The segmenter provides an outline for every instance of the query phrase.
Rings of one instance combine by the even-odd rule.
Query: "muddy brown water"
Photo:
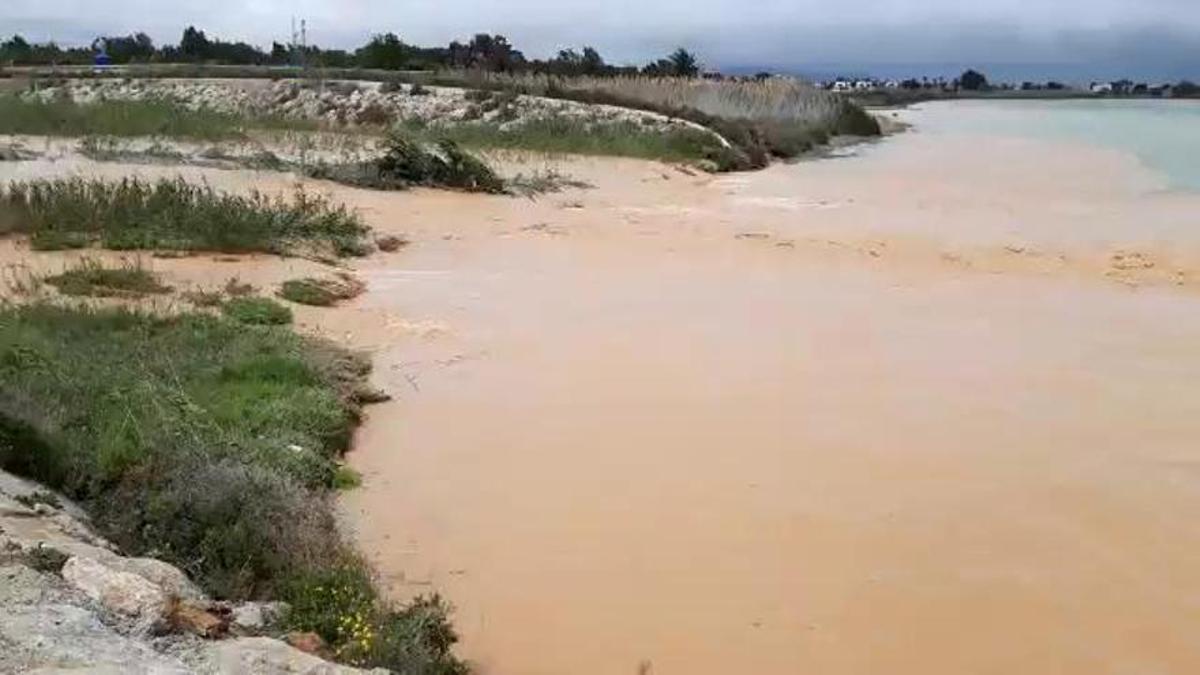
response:
[[[396,399],[371,409],[350,459],[366,482],[343,501],[356,536],[398,598],[439,591],[455,605],[462,653],[488,675],[1061,673],[1200,673],[1200,315],[1195,285],[1197,197],[1161,190],[1155,176],[1124,155],[1085,146],[995,138],[984,144],[922,131],[836,159],[714,179],[641,162],[572,159],[562,166],[597,186],[530,201],[424,192],[385,195],[317,186],[356,206],[378,229],[409,235],[412,247],[354,263],[371,290],[349,307],[302,314],[304,326],[376,351],[376,378]],[[237,172],[200,172],[217,185],[287,185],[279,176]],[[268,281],[285,277],[271,262],[249,261],[237,269]],[[169,275],[199,274],[199,262],[155,261]]]

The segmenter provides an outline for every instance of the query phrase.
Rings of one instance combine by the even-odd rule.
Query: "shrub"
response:
[[[155,274],[137,265],[127,263],[120,267],[112,268],[102,266],[99,262],[89,259],[84,259],[75,267],[66,270],[60,274],[47,277],[45,282],[57,288],[63,295],[101,297],[128,297],[133,298],[169,292],[171,287],[160,284]]]
[[[311,277],[286,281],[282,284],[279,294],[284,299],[301,304],[316,306],[331,306],[342,300],[350,299],[361,294],[365,288],[363,284],[348,274],[341,274],[335,279],[323,279]]]
[[[277,302],[268,298],[254,297],[238,297],[230,300],[222,306],[223,313],[230,318],[243,324],[269,326],[290,324],[293,319],[291,310]]]
[[[11,183],[0,191],[0,230],[29,233],[32,247],[42,250],[77,247],[99,242],[103,247],[120,250],[151,249],[289,253],[326,252],[337,255],[365,254],[368,229],[352,211],[298,190],[291,200],[255,192],[245,196],[217,192],[207,186],[192,185],[181,179],[165,179],[152,183],[130,178],[117,182],[69,178]]]
[[[286,596],[291,608],[284,622],[293,629],[315,632],[335,647],[335,656],[341,661],[362,666],[385,663],[400,673],[428,673],[432,675],[465,675],[468,670],[451,656],[450,651],[458,637],[447,619],[449,608],[439,596],[419,597],[403,609],[381,606],[375,601],[371,579],[364,565],[354,560],[299,580],[289,588]]]
[[[351,185],[377,189],[404,189],[415,186],[442,187],[475,192],[502,193],[505,189],[504,181],[484,161],[465,151],[454,140],[442,139],[435,144],[436,150],[427,148],[422,142],[399,131],[393,131],[384,142],[381,155],[372,161],[350,164],[316,167],[310,171],[310,175]]]
[[[443,157],[434,179],[436,183],[471,191],[480,192],[499,193],[505,191],[504,182],[491,167],[475,156],[463,150],[453,140],[443,139],[438,145]]]

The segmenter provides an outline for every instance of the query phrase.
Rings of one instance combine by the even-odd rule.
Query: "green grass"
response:
[[[93,103],[76,103],[69,100],[33,101],[10,95],[0,95],[0,134],[16,134],[62,136],[106,136],[119,137],[158,136],[210,141],[245,138],[247,130],[260,128],[309,130],[318,128],[317,122],[271,118],[248,118],[206,110],[191,110],[166,101],[126,101],[112,100]]]
[[[319,631],[344,661],[405,672],[447,675],[465,670],[448,651],[455,638],[444,604],[432,598],[398,608],[381,599],[363,562],[340,537],[331,500],[334,486],[342,484],[340,459],[360,418],[360,397],[369,368],[365,360],[326,343],[305,339],[285,328],[247,326],[219,316],[186,313],[166,318],[128,309],[66,308],[43,303],[0,307],[0,467],[42,482],[83,503],[97,528],[131,555],[154,555],[176,564],[217,598],[270,598],[288,600],[293,606],[286,620],[291,629]]]
[[[63,295],[97,297],[120,297],[133,298],[169,292],[171,288],[160,283],[156,275],[152,272],[138,265],[128,263],[118,267],[106,267],[94,260],[85,259],[76,266],[46,278],[46,283],[57,288]]]
[[[207,186],[190,184],[182,179],[164,179],[154,183],[133,179],[111,182],[76,178],[14,182],[0,189],[0,233],[28,233],[34,249],[47,250],[82,247],[95,244],[115,250],[164,249],[177,251],[264,252],[283,254],[360,255],[368,251],[367,228],[356,214],[323,198],[298,191],[289,199],[253,192],[246,196],[218,192]]]
[[[292,323],[293,317],[291,310],[270,298],[252,297],[235,297],[222,305],[222,312],[228,317],[242,324],[263,326],[284,325]]]

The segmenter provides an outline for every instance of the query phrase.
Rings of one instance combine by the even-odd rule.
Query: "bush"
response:
[[[293,319],[291,310],[277,302],[268,298],[254,297],[238,297],[230,300],[222,306],[223,313],[230,318],[243,324],[269,326],[290,324]]]
[[[69,178],[11,183],[0,191],[0,231],[28,233],[34,248],[44,250],[85,246],[97,242],[106,248],[122,250],[142,249],[197,250],[230,252],[325,253],[336,255],[358,255],[366,253],[368,229],[352,211],[298,190],[291,200],[255,192],[245,196],[217,192],[207,186],[192,185],[181,179],[165,179],[152,183],[130,178],[117,182]]]
[[[170,287],[161,284],[155,274],[137,265],[128,264],[115,268],[103,267],[100,263],[90,259],[84,259],[78,265],[59,274],[47,277],[45,282],[57,288],[63,295],[101,297],[140,297],[150,294],[169,293]]]
[[[289,588],[286,596],[291,608],[284,622],[292,629],[315,632],[335,647],[335,656],[341,661],[362,666],[384,663],[401,673],[428,673],[432,675],[462,675],[469,671],[451,656],[450,651],[458,638],[447,618],[450,609],[439,596],[419,597],[402,610],[375,603],[371,579],[363,564],[356,561],[348,561],[343,565],[300,579]]]
[[[341,274],[335,279],[305,278],[285,281],[282,285],[279,294],[284,299],[301,304],[316,306],[331,306],[342,300],[350,299],[362,293],[365,289],[363,284],[348,274]]]
[[[373,161],[351,164],[316,167],[309,172],[312,176],[356,186],[377,189],[404,189],[415,186],[440,187],[465,190],[471,192],[503,193],[505,189],[504,182],[495,171],[482,160],[461,149],[457,143],[448,139],[440,139],[435,145],[436,150],[428,149],[419,141],[399,131],[392,131],[384,142],[381,155]]]
[[[846,102],[833,128],[833,133],[837,135],[849,135],[871,137],[881,135],[882,131],[878,121],[875,117],[856,105]]]

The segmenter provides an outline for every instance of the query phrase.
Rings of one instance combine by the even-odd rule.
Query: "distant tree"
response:
[[[291,63],[291,51],[286,45],[276,42],[272,42],[272,47],[269,56],[269,62],[273,65],[286,65]]]
[[[641,69],[642,74],[655,77],[666,77],[674,74],[673,65],[669,60],[664,58],[648,64]]]
[[[904,79],[900,84],[901,88],[911,90],[916,90],[922,88],[922,83],[914,78]]]
[[[589,75],[598,75],[606,72],[607,66],[604,60],[596,49],[590,46],[584,46],[582,56],[582,65],[583,73]]]
[[[1172,95],[1178,97],[1184,97],[1191,98],[1200,97],[1200,86],[1188,80],[1184,80],[1176,84],[1172,89]]]
[[[469,44],[465,45],[456,41],[451,43],[448,50],[449,65],[464,68],[477,68],[488,71],[501,72],[519,70],[523,68],[526,62],[523,54],[512,46],[503,35],[490,35],[481,33],[474,36]]]
[[[699,63],[697,57],[692,53],[683,48],[679,48],[667,57],[658,60],[644,66],[641,71],[644,75],[659,77],[694,77],[699,74]]]
[[[570,48],[559,51],[555,57],[550,62],[550,70],[558,74],[575,75],[582,74],[582,69],[583,57],[573,49]]]
[[[308,62],[314,63],[322,67],[337,68],[348,68],[356,66],[358,62],[355,54],[351,54],[345,50],[339,50],[335,49],[327,50],[322,50],[318,48],[315,48]],[[405,68],[410,67],[411,63],[406,63]]]
[[[399,70],[405,68],[415,49],[400,40],[395,34],[391,32],[373,36],[367,44],[357,50],[355,54],[356,60],[361,67],[394,70]]]
[[[196,61],[203,60],[209,58],[211,54],[211,44],[204,32],[197,29],[193,26],[188,26],[184,31],[179,46],[179,52],[186,59]]]
[[[151,38],[144,33],[140,32],[130,36],[120,37],[102,37],[95,40],[92,45],[92,51],[103,49],[114,63],[146,62],[152,59],[156,53],[155,47]]]
[[[696,56],[684,48],[680,47],[667,58],[671,65],[673,75],[684,77],[694,77],[699,74],[699,62]]]
[[[988,88],[988,82],[985,76],[981,73],[975,70],[969,69],[962,74],[959,79],[959,84],[962,89],[970,91],[980,91]]]
[[[14,35],[12,38],[0,44],[0,61],[18,63],[29,63],[33,54],[33,48],[21,35]]]

